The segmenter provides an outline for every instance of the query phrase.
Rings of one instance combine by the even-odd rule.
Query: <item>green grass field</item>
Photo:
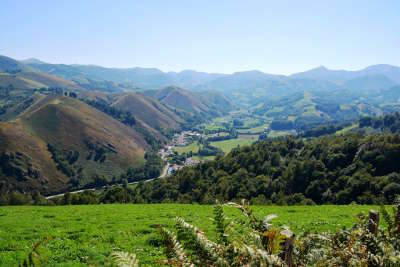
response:
[[[210,161],[216,158],[214,157],[216,156],[196,156],[198,155],[191,157],[195,160],[204,161]]]
[[[204,130],[213,131],[218,131],[225,130],[225,127],[224,127],[220,125],[214,124],[216,123],[210,123],[212,124],[207,124],[204,126]]]
[[[25,258],[31,250],[34,243],[48,237],[52,240],[40,246],[39,251],[45,266],[97,266],[110,265],[110,253],[115,250],[121,250],[136,253],[141,263],[148,267],[156,265],[154,260],[162,258],[163,253],[158,244],[157,226],[162,225],[172,229],[175,217],[180,216],[203,230],[211,239],[215,239],[215,234],[211,218],[213,217],[212,206],[204,205],[156,204],[143,205],[114,204],[106,205],[42,207],[36,206],[6,207],[0,207],[0,266],[15,266]],[[307,229],[316,232],[322,232],[352,226],[356,221],[355,215],[378,207],[353,205],[346,206],[254,206],[255,214],[261,218],[266,215],[273,213],[280,216],[272,221],[274,225],[287,225],[298,234]],[[235,220],[244,220],[237,209],[225,207],[227,216]]]
[[[217,147],[223,150],[223,152],[228,153],[234,148],[235,148],[239,145],[240,146],[249,145],[253,143],[254,141],[250,139],[246,138],[239,138],[237,139],[233,139],[221,141],[211,142],[210,144],[215,147]]]
[[[199,145],[198,142],[194,142],[186,146],[179,147],[175,147],[174,150],[178,152],[178,154],[187,153],[191,151],[194,153],[197,153],[199,149]]]
[[[291,133],[287,131],[279,131],[273,130],[269,132],[268,135],[269,138],[273,138],[278,137],[287,136],[291,135]]]
[[[246,133],[262,133],[264,132],[264,128],[268,128],[270,123],[267,123],[263,124],[259,126],[248,129],[242,129],[238,130],[238,132],[243,134]]]

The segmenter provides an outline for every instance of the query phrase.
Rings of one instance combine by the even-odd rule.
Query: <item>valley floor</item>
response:
[[[140,262],[146,266],[156,266],[155,259],[163,258],[163,253],[159,246],[157,226],[162,225],[172,229],[174,224],[174,217],[179,216],[203,230],[212,239],[215,235],[212,219],[213,215],[213,207],[208,205],[158,204],[113,204],[109,205],[58,206],[54,207],[26,206],[0,207],[0,266],[15,266],[28,256],[34,244],[48,237],[50,240],[40,245],[39,252],[45,266],[71,266],[97,266],[110,265],[110,255],[113,250],[121,250],[137,254]],[[253,206],[255,214],[261,218],[272,213],[280,216],[272,221],[274,225],[287,225],[297,234],[307,230],[318,232],[328,231],[351,226],[356,222],[356,215],[361,212],[367,213],[370,209],[379,209],[375,206],[348,205],[344,206],[327,205],[323,206]],[[237,220],[243,219],[237,209],[226,206],[225,210],[229,218]]]

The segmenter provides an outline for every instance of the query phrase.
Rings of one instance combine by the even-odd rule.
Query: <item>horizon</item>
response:
[[[113,67],[94,64],[88,63],[80,64],[74,63],[68,64],[61,62],[57,62],[55,63],[51,62],[47,62],[35,57],[31,57],[22,59],[12,58],[25,64],[24,61],[33,60],[42,62],[43,64],[64,65],[69,65],[92,66],[105,68],[110,69],[132,69],[136,68],[149,69],[155,69],[160,71],[164,73],[179,73],[187,71],[190,71],[210,74],[233,75],[231,74],[246,72],[250,72],[254,71],[259,72],[266,74],[277,75],[289,76],[304,72],[305,72],[322,68],[329,71],[347,71],[351,72],[360,71],[370,67],[377,66],[387,66],[400,68],[400,66],[384,63],[378,63],[362,67],[358,69],[346,69],[342,68],[338,69],[333,69],[324,65],[319,65],[315,67],[297,72],[292,73],[288,74],[274,73],[268,73],[261,70],[255,69],[239,70],[232,72],[228,73],[218,72],[212,72],[202,71],[194,69],[184,69],[179,71],[167,70],[163,70],[157,67],[143,67],[139,66],[121,67]],[[9,57],[6,55],[0,55],[1,56]]]
[[[357,70],[382,62],[396,66],[400,66],[400,54],[397,49],[400,45],[400,19],[396,12],[400,9],[400,2],[396,1],[353,1],[349,3],[345,1],[325,2],[302,1],[294,3],[290,1],[277,2],[251,1],[246,3],[225,1],[219,2],[206,1],[201,3],[172,1],[167,3],[160,1],[151,2],[123,1],[110,4],[106,1],[87,2],[71,1],[54,2],[46,0],[34,2],[5,0],[2,5],[0,26],[2,30],[0,37],[0,53],[17,59],[34,57],[49,63],[77,64],[84,65],[88,64],[116,68],[125,68],[135,66],[146,68],[156,68],[166,72],[179,72],[186,69],[210,73],[229,73],[250,70],[288,75],[317,67],[322,63],[329,69]]]

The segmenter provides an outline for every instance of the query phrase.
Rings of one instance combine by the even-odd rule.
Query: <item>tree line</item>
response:
[[[133,202],[172,202],[195,203],[211,203],[218,199],[222,201],[246,199],[250,199],[252,203],[265,204],[275,203],[280,204],[347,204],[354,202],[362,204],[391,203],[396,195],[400,194],[400,134],[390,134],[363,136],[358,134],[350,134],[343,136],[329,136],[311,140],[290,137],[278,140],[268,140],[249,146],[234,149],[227,155],[194,167],[184,168],[168,179],[162,179],[149,183],[139,184],[134,192]]]
[[[291,137],[260,142],[253,145],[233,149],[227,156],[219,156],[213,161],[182,169],[166,179],[159,179],[146,183],[140,182],[133,188],[126,188],[119,186],[110,187],[100,193],[89,192],[74,195],[71,204],[109,203],[118,202],[143,203],[166,202],[195,203],[214,203],[216,199],[223,201],[238,201],[244,198],[255,204],[277,204],[281,205],[304,204],[348,204],[354,202],[361,204],[393,203],[396,196],[400,194],[400,134],[385,134],[365,136],[357,134],[349,134],[342,136],[330,136],[309,140]],[[131,169],[121,179],[128,181],[145,177],[145,172],[140,171],[144,176],[137,175],[136,170]],[[155,158],[147,166],[147,175],[157,175],[150,171],[156,166],[161,167],[160,161]],[[57,200],[55,204],[66,204],[61,200]]]

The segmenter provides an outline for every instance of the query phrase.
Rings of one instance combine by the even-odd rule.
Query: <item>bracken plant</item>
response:
[[[238,266],[358,266],[400,266],[400,205],[398,201],[393,207],[393,216],[389,213],[385,207],[381,206],[380,212],[371,211],[369,218],[362,214],[358,215],[358,222],[350,229],[343,229],[333,233],[316,234],[307,232],[296,238],[288,227],[274,227],[270,221],[278,216],[272,214],[260,219],[255,216],[248,202],[243,200],[241,204],[229,203],[222,205],[218,203],[214,206],[214,216],[213,220],[216,234],[215,241],[210,240],[200,229],[188,223],[182,218],[175,218],[176,233],[162,227],[158,229],[167,259],[157,263],[170,266],[209,266],[213,267]],[[113,254],[118,266],[139,266],[135,256],[128,253]],[[236,222],[227,218],[222,207],[226,205],[232,206],[239,209],[245,218],[242,222]],[[379,229],[379,217],[380,213],[387,226]],[[133,261],[133,265],[128,264]]]

